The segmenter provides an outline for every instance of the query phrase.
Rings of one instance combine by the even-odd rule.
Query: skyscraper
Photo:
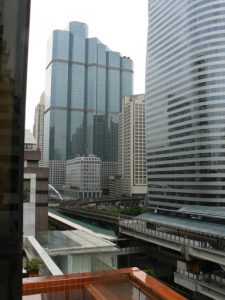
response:
[[[88,30],[86,24],[78,22],[70,22],[66,30],[55,30],[49,40],[48,45],[48,49],[46,75],[46,88],[45,95],[46,99],[44,119],[45,128],[44,131],[44,161],[55,160],[65,160],[73,158],[77,155],[90,154],[95,154],[100,157],[103,161],[117,161],[117,146],[118,114],[121,108],[121,98],[126,95],[132,95],[132,89],[133,67],[132,60],[128,57],[121,57],[120,53],[110,50],[96,38],[88,38]]]
[[[224,182],[225,176],[225,83],[224,79],[225,71],[225,1],[179,0],[168,1],[162,0],[149,0],[149,19],[147,57],[146,86],[146,118],[148,189],[149,205],[154,208],[176,209],[185,205],[197,204],[211,206],[225,206],[225,186]]]
[[[33,129],[33,135],[36,140],[37,144],[37,148],[41,151],[41,157],[40,164],[44,163],[43,162],[43,152],[44,134],[44,119],[45,101],[45,97],[44,92],[43,92],[40,98],[40,102],[38,104],[35,108],[34,122]]]
[[[146,172],[146,154],[145,131],[145,96],[141,94],[142,95],[124,96],[122,103],[122,111],[119,116],[118,150],[118,159],[119,175],[121,176],[122,184],[122,193],[127,195],[142,194],[146,194],[147,189]]]

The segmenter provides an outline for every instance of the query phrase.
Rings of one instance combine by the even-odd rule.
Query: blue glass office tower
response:
[[[44,124],[45,128],[44,141],[44,161],[55,160],[64,160],[73,158],[78,154],[80,155],[93,153],[100,157],[103,161],[117,161],[117,146],[118,114],[121,108],[121,98],[126,95],[131,95],[133,87],[133,65],[132,60],[128,57],[121,57],[120,53],[111,51],[102,43],[96,38],[88,38],[88,29],[86,24],[78,22],[70,22],[66,30],[55,30],[49,40],[48,45],[48,49],[46,73],[46,95],[45,120]]]
[[[147,57],[146,86],[146,120],[148,188],[149,205],[153,208],[164,209],[177,209],[185,205],[225,206],[225,1],[207,0],[149,0],[149,19]]]

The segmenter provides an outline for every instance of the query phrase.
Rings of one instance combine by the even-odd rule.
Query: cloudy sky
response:
[[[121,55],[130,56],[134,62],[134,94],[144,93],[145,89],[145,62],[147,31],[147,0],[32,0],[29,49],[28,66],[27,99],[26,116],[26,128],[32,129],[33,123],[34,109],[39,100],[41,93],[45,87],[45,73],[46,49],[47,41],[53,29],[64,29],[69,21],[80,21],[88,24],[89,30],[89,37],[97,37],[112,50],[120,52]]]

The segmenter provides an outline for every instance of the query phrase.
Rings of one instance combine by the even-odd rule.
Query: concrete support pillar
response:
[[[190,260],[190,257],[188,251],[188,246],[186,245],[181,245],[181,252],[184,259],[188,261]]]

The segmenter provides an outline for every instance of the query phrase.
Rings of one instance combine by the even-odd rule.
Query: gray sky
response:
[[[26,128],[32,129],[35,105],[39,102],[40,96],[45,87],[45,73],[46,47],[48,38],[54,29],[64,29],[67,25],[69,21],[80,21],[88,24],[89,30],[89,37],[97,37],[113,51],[119,51],[122,55],[129,56],[134,60],[134,94],[145,93],[145,63],[147,32],[147,0],[32,0],[31,11],[30,35],[29,46],[28,71],[26,117]]]

